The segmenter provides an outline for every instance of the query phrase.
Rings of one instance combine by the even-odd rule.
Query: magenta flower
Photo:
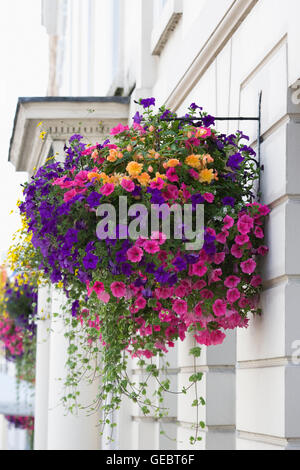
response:
[[[128,192],[133,192],[135,188],[135,185],[133,181],[125,179],[123,179],[121,183],[122,188]]]
[[[214,263],[218,265],[222,264],[224,262],[225,258],[225,253],[223,252],[221,253],[216,253],[214,256]]]
[[[160,251],[159,243],[157,241],[153,240],[147,240],[143,245],[144,250],[148,253],[150,254],[154,254]]]
[[[231,249],[231,253],[234,257],[238,259],[242,258],[243,254],[243,250],[237,245],[233,245]]]
[[[237,235],[235,238],[235,242],[238,246],[242,246],[249,242],[250,240],[248,235]]]
[[[113,193],[115,188],[114,184],[110,183],[106,183],[100,190],[100,193],[105,196],[108,196]]]
[[[188,305],[187,307],[187,302],[184,300],[175,300],[173,303],[173,311],[179,315],[183,315],[187,313]]]
[[[155,189],[162,190],[164,186],[164,184],[165,184],[163,179],[159,178],[158,177],[156,181],[152,181],[150,185],[151,190],[152,189]]]
[[[261,276],[257,275],[259,276],[255,276],[252,278],[250,283],[252,287],[256,288],[260,286],[262,284],[262,280]]]
[[[117,298],[121,298],[125,296],[126,292],[126,287],[124,283],[122,282],[113,282],[110,287],[113,295]]]
[[[206,202],[211,203],[213,203],[215,198],[215,196],[211,193],[206,193],[204,194],[203,195],[203,196]]]
[[[169,181],[174,183],[179,181],[179,178],[174,167],[167,169],[166,175]]]
[[[228,277],[227,277],[224,283],[224,284],[226,287],[231,289],[237,287],[237,286],[241,281],[242,280],[238,277],[233,275]]]
[[[97,295],[97,296],[103,293],[105,289],[104,288],[104,284],[101,282],[97,281],[92,288],[92,290],[94,290]]]
[[[221,244],[225,244],[227,240],[228,235],[229,237],[229,232],[227,231],[225,231],[221,233],[216,236],[216,241]]]
[[[263,239],[264,237],[264,233],[261,227],[256,226],[254,232],[254,233],[256,237],[256,238]]]
[[[243,235],[245,235],[249,233],[253,227],[254,226],[254,222],[252,218],[245,214],[239,218],[237,225],[239,232]]]
[[[118,124],[116,127],[111,129],[110,134],[110,135],[114,136],[119,134],[125,131],[129,131],[129,127],[127,126],[123,126],[122,124]]]
[[[147,303],[146,299],[143,297],[141,296],[137,298],[134,305],[135,305],[135,307],[139,310],[144,309],[146,307]]]
[[[227,298],[228,302],[233,303],[237,301],[240,297],[241,295],[238,289],[236,288],[234,288],[227,291]]]
[[[268,254],[269,250],[270,249],[266,246],[262,246],[260,247],[259,247],[257,251],[259,255],[264,256]]]
[[[251,258],[245,261],[240,264],[241,270],[246,274],[252,274],[255,270],[257,265],[255,261]]]
[[[224,219],[223,218],[224,225],[224,229],[226,229],[226,230],[231,228],[232,226],[233,228],[234,223],[234,219],[231,217],[227,215],[226,215]]]
[[[207,267],[201,262],[199,262],[195,264],[190,266],[192,273],[192,274],[197,276],[202,277],[206,274],[207,270]]]
[[[226,301],[224,301],[220,299],[217,299],[213,305],[213,311],[216,317],[218,317],[225,316],[226,312],[227,305]]]
[[[142,260],[143,256],[143,250],[137,246],[134,246],[127,251],[127,259],[132,262],[135,263],[139,262]]]

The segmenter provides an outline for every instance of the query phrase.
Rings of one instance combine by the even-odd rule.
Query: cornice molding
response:
[[[197,83],[219,53],[224,47],[247,16],[257,3],[259,0],[235,0],[235,1],[217,26],[196,57],[190,66],[171,93],[165,103],[166,106],[175,112]]]
[[[52,142],[56,140],[65,141],[74,133],[80,133],[89,139],[89,143],[100,142],[108,137],[109,129],[119,123],[127,123],[129,114],[129,99],[113,97],[96,98],[90,97],[85,98],[53,97],[46,98],[19,98],[9,152],[9,160],[15,167],[17,171],[26,171],[31,175],[34,167],[36,167],[47,158]],[[47,137],[43,141],[39,137],[41,130],[47,131]],[[43,126],[38,126],[39,122],[43,122]]]

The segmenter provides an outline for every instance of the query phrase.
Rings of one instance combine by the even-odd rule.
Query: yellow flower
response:
[[[101,174],[94,172],[90,172],[89,174],[88,172],[88,177],[89,181],[95,180],[99,181],[101,178]]]
[[[43,130],[40,134],[40,139],[43,140],[44,140],[45,137],[47,133],[44,131]]]
[[[150,181],[150,177],[148,173],[145,172],[143,173],[139,176],[137,178],[140,183],[142,186],[146,186],[149,182]]]
[[[63,283],[61,280],[57,285],[57,286],[59,289],[63,288]]]
[[[177,159],[170,159],[167,163],[166,161],[166,166],[169,168],[175,167],[179,165],[180,163],[181,162]]]
[[[215,178],[215,176],[213,172],[213,169],[207,170],[209,169],[205,169],[200,172],[200,182],[205,183],[203,182],[210,184]]]
[[[200,155],[196,155],[192,154],[186,158],[185,163],[193,168],[200,168],[201,166],[200,159]]]
[[[126,170],[129,174],[131,176],[136,177],[140,175],[142,171],[143,167],[143,165],[133,161],[127,165]]]

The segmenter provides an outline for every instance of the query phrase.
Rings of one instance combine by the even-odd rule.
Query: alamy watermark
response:
[[[178,204],[174,204],[170,206],[167,203],[163,204],[151,204],[150,210],[143,204],[134,204],[128,207],[128,201],[126,196],[120,196],[118,206],[118,218],[115,205],[109,204],[103,204],[98,207],[97,212],[97,216],[103,218],[98,223],[96,232],[99,240],[113,239],[119,239],[124,240],[129,238],[136,241],[140,238],[148,238],[154,233],[163,233],[166,239],[182,240],[185,244],[185,250],[200,250],[204,242],[204,204],[186,204],[182,205]]]

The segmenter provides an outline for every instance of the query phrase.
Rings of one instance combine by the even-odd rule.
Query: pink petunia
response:
[[[187,307],[188,309],[187,302],[183,300],[175,300],[172,306],[173,307],[173,311],[179,315],[183,315],[187,313]]]
[[[113,295],[117,298],[121,298],[125,296],[126,292],[126,287],[124,283],[122,282],[117,282],[119,281],[112,283],[110,287]]]
[[[241,270],[246,274],[252,274],[255,270],[257,265],[255,261],[251,258],[245,261],[240,264]]]
[[[207,299],[212,299],[214,296],[213,292],[211,290],[207,289],[204,289],[200,291],[200,296],[204,299],[209,300]]]
[[[155,189],[162,190],[165,184],[164,180],[160,178],[157,178],[157,180],[150,183],[150,187],[151,189]]]
[[[225,253],[223,252],[221,253],[216,253],[214,256],[214,263],[218,265],[222,264],[224,262],[225,258]]]
[[[133,192],[135,188],[135,185],[133,181],[125,179],[123,179],[121,183],[122,188],[128,192]]]
[[[259,211],[261,215],[266,216],[270,213],[270,208],[268,206],[264,205],[262,205],[261,207],[260,205]]]
[[[229,237],[229,232],[227,231],[225,231],[221,233],[216,236],[216,241],[221,244],[225,244],[227,240],[228,235]]]
[[[144,242],[143,248],[146,252],[150,254],[154,254],[160,251],[160,247],[158,242],[155,240],[148,240]]]
[[[77,191],[75,189],[71,189],[73,190],[67,191],[64,195],[64,202],[66,203],[73,199],[77,194]]]
[[[222,276],[222,270],[219,268],[212,271],[209,276],[209,285],[213,283],[217,282],[221,280],[220,276]]]
[[[238,231],[243,235],[247,235],[252,229],[254,225],[254,223],[253,219],[249,216],[245,214],[239,218],[237,225]]]
[[[179,194],[179,190],[178,190],[177,186],[173,185],[167,185],[167,187],[163,194],[166,199],[169,200],[177,199]]]
[[[241,281],[242,280],[238,277],[233,275],[228,277],[227,277],[224,283],[225,287],[233,289],[232,288],[238,287],[237,286]]]
[[[134,246],[128,250],[126,254],[128,260],[134,263],[140,262],[142,260],[143,256],[143,250],[137,246]]]
[[[206,193],[204,194],[203,195],[203,196],[206,202],[211,203],[213,203],[215,198],[215,196],[211,193]]]
[[[250,283],[252,287],[256,288],[260,286],[262,284],[262,280],[261,276],[257,275],[259,276],[255,276],[252,278]]]
[[[262,239],[264,238],[264,233],[262,229],[263,228],[261,228],[257,226],[256,226],[254,231],[254,235],[257,237],[255,238]]]
[[[135,305],[135,307],[139,310],[144,309],[146,307],[147,303],[146,299],[143,297],[141,296],[137,298],[134,305]]]
[[[235,242],[238,246],[242,246],[249,242],[249,240],[250,240],[248,235],[237,235],[235,238]]]
[[[224,219],[223,218],[224,225],[224,229],[226,229],[226,230],[231,228],[232,226],[233,228],[234,223],[234,219],[231,217],[227,215],[226,215]]]
[[[153,232],[151,235],[151,240],[155,240],[157,241],[159,245],[163,245],[166,241],[167,240],[167,236],[162,232]]]
[[[238,259],[242,258],[243,254],[243,250],[241,250],[241,248],[237,245],[233,245],[231,249],[231,253],[234,257]]]
[[[217,299],[213,305],[213,311],[216,317],[218,317],[225,316],[227,307],[227,302],[220,299]]]
[[[268,254],[269,250],[270,249],[266,246],[260,246],[257,251],[259,255],[264,256]]]
[[[174,167],[167,169],[166,175],[169,181],[174,183],[179,181],[179,178]]]
[[[195,315],[200,316],[202,315],[202,304],[200,303],[198,303],[195,307],[194,309]]]
[[[113,183],[107,183],[100,189],[100,193],[105,196],[108,196],[114,192],[115,187]]]
[[[234,288],[227,291],[227,299],[229,303],[233,303],[237,301],[241,296],[241,295],[238,289],[236,288]]]
[[[110,130],[110,135],[114,136],[119,134],[123,132],[128,130],[129,132],[129,127],[127,126],[123,126],[121,123],[119,124],[115,127]]]
[[[201,262],[199,262],[195,264],[190,266],[192,274],[197,276],[202,277],[206,274],[207,270],[207,267]]]
[[[203,280],[200,280],[196,281],[193,285],[193,290],[200,290],[204,288],[205,286],[206,288],[206,282]]]

